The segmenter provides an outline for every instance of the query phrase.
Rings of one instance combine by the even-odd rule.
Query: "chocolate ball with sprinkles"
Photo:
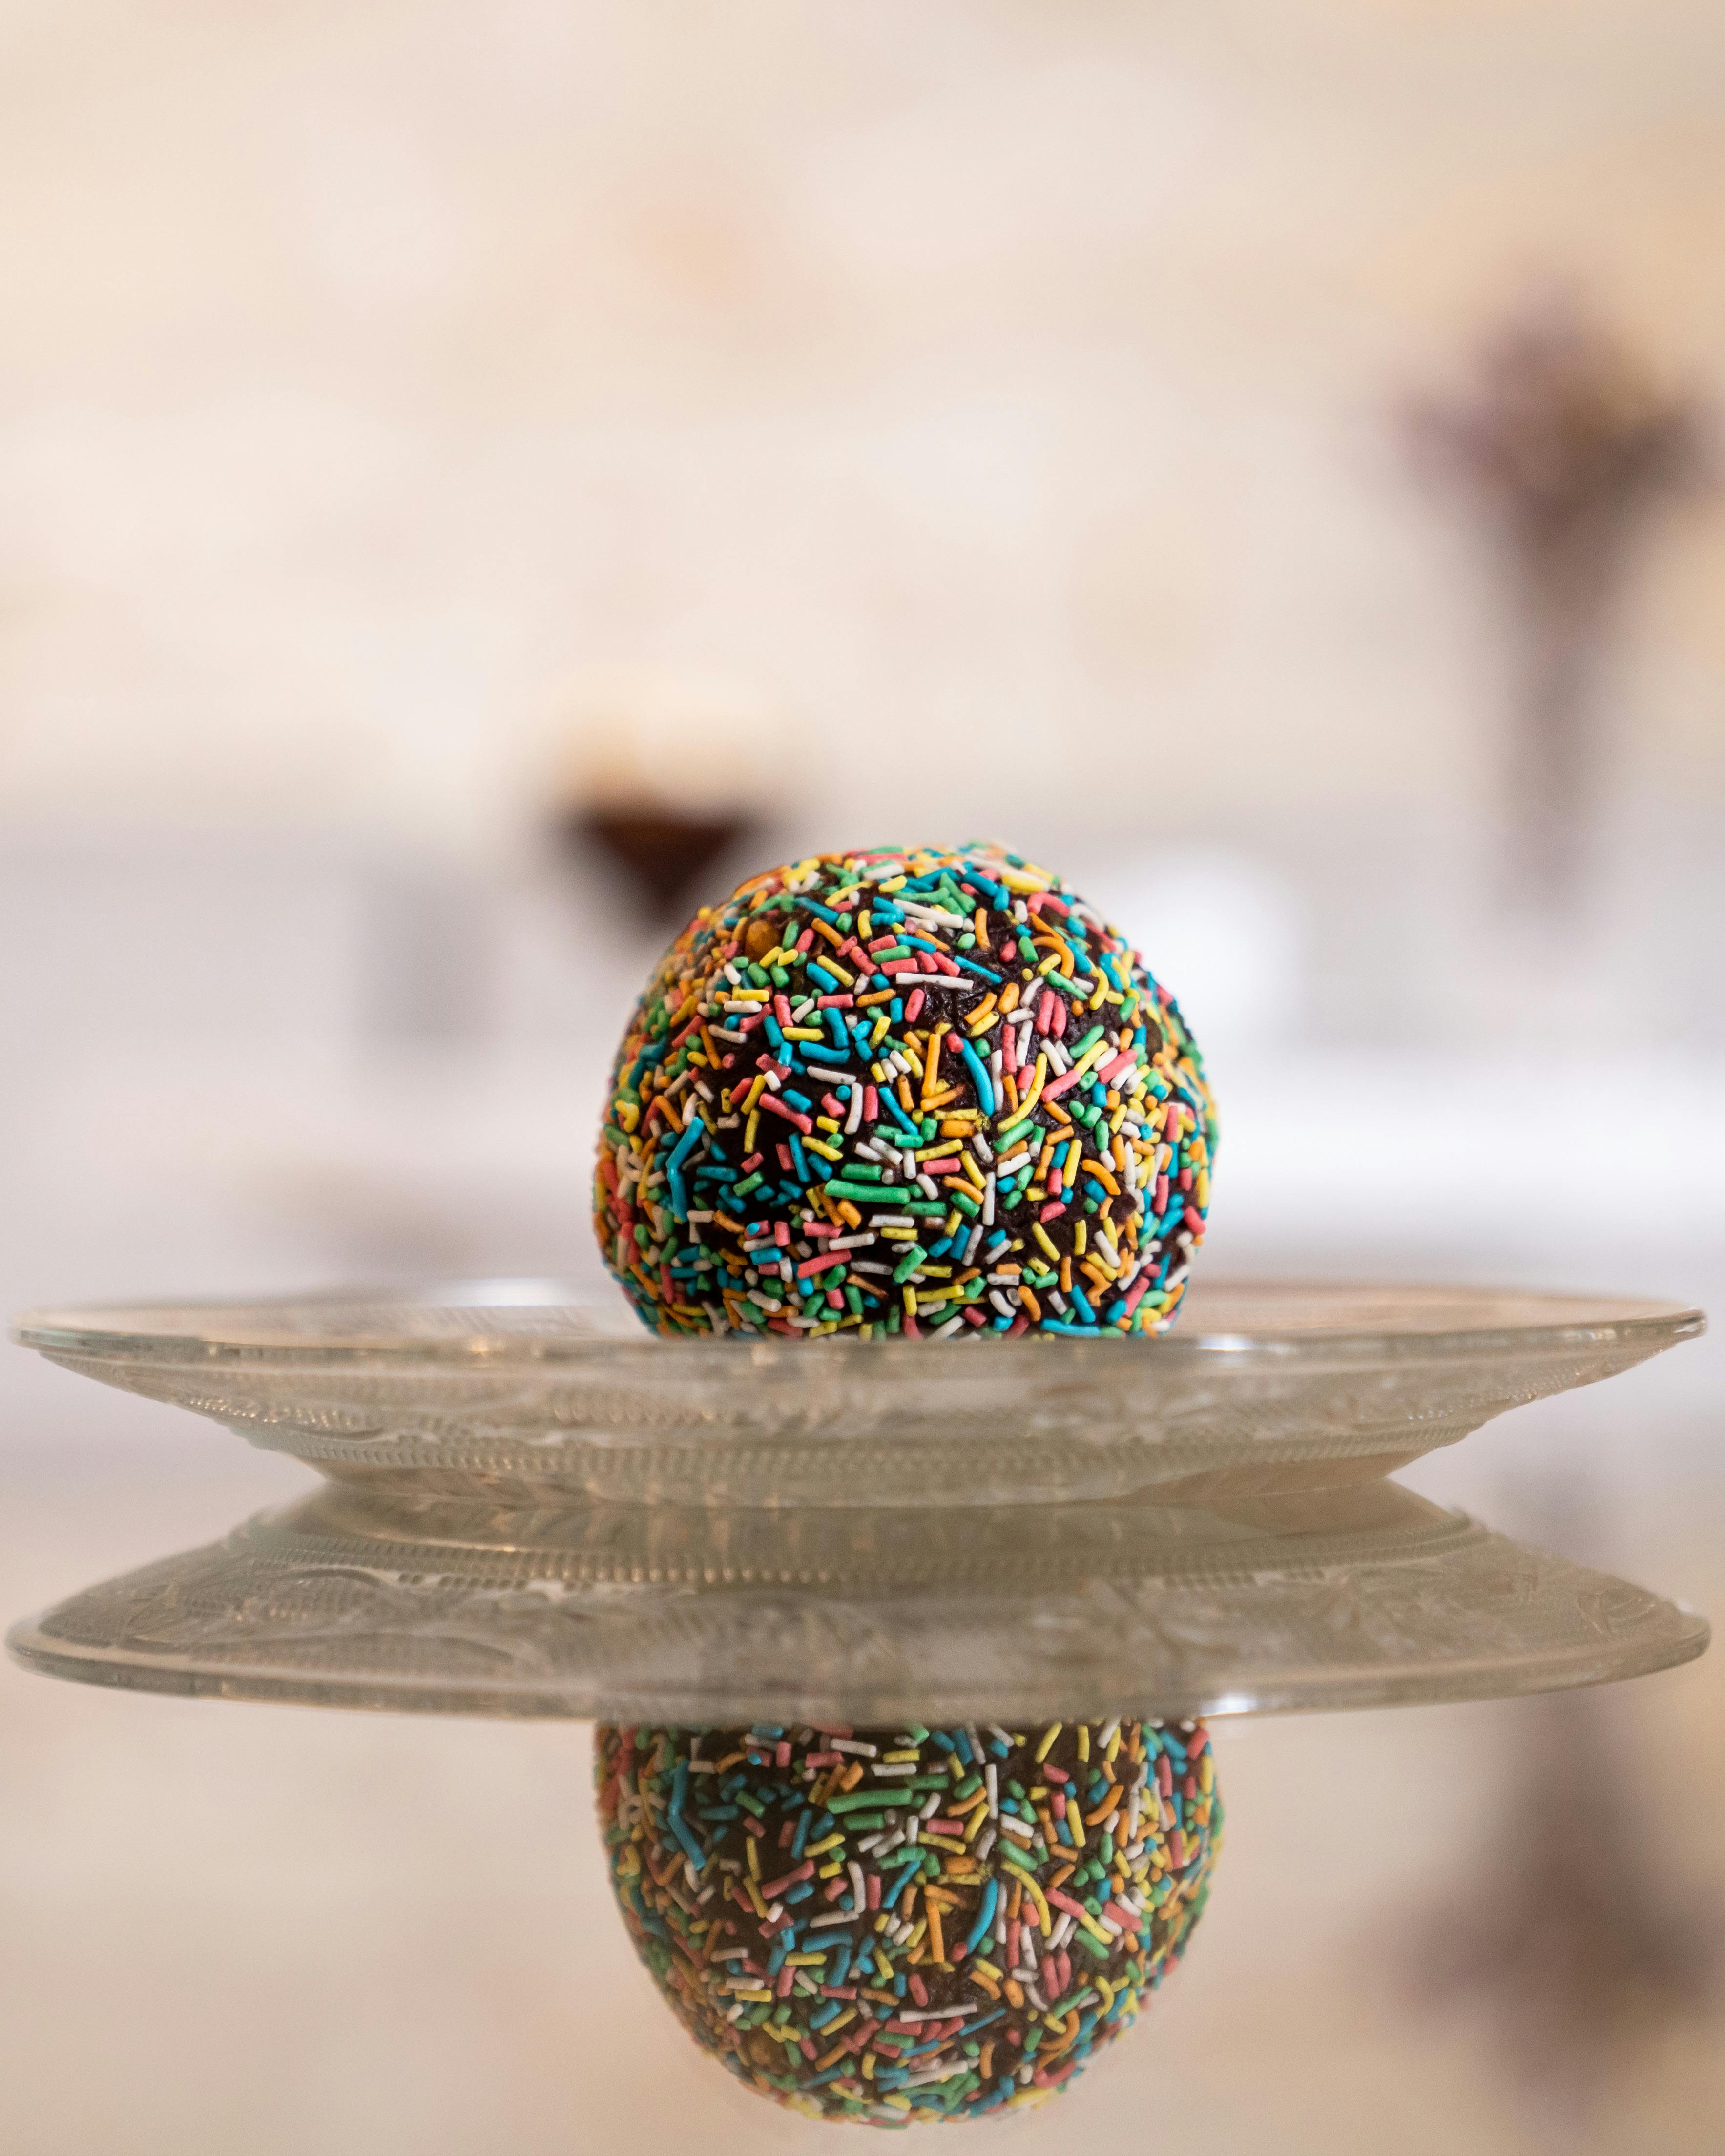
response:
[[[664,1334],[1106,1336],[1161,1332],[1174,1317],[1207,1217],[1215,1119],[1200,1056],[1175,1002],[1122,937],[1056,877],[993,844],[818,855],[752,878],[721,906],[699,912],[658,967],[633,1016],[614,1069],[596,1176],[595,1229],[606,1261],[647,1324]]]
[[[1005,2114],[1057,2093],[1128,2024],[1183,1953],[1206,1900],[1223,1815],[1204,1726],[1117,1721],[1022,1729],[758,1726],[741,1731],[601,1727],[596,1733],[595,1783],[614,1888],[633,1942],[661,1992],[697,2041],[752,2088],[819,2118],[893,2126]]]

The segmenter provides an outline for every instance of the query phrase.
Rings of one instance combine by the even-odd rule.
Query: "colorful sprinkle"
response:
[[[614,1887],[636,1950],[691,2034],[751,2087],[815,2118],[896,2125],[1021,2108],[1060,2090],[1125,2026],[1180,1957],[1206,1900],[1224,1815],[1203,1723],[1115,1722],[1035,1730],[757,1727],[742,1731],[600,1727],[595,1736],[595,1784]]]
[[[750,880],[720,907],[701,910],[660,963],[634,1013],[615,1064],[595,1178],[595,1229],[605,1260],[647,1325],[670,1337],[717,1333],[1113,1336],[1164,1331],[1180,1302],[1208,1211],[1216,1122],[1199,1054],[1175,1004],[1120,935],[1055,877],[994,845],[816,855]]]

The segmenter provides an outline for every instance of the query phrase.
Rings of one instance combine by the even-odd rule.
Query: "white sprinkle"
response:
[[[874,1744],[858,1740],[835,1738],[828,1740],[831,1749],[872,1758],[879,1756],[879,1748]]]

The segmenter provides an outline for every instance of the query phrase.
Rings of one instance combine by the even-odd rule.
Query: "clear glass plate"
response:
[[[1050,1505],[1122,1497],[1216,1473],[1255,1472],[1274,1483],[1292,1466],[1374,1474],[1457,1440],[1511,1406],[1612,1375],[1703,1329],[1701,1313],[1677,1304],[1460,1289],[1211,1281],[1194,1285],[1174,1332],[1149,1340],[665,1342],[644,1334],[620,1303],[593,1307],[557,1281],[459,1282],[390,1294],[358,1291],[247,1304],[144,1306],[31,1313],[16,1337],[66,1368],[212,1418],[255,1443],[307,1460],[324,1475],[405,1493],[485,1494],[516,1502],[785,1507]]]
[[[878,1724],[1371,1707],[1532,1692],[1639,1675],[1692,1658],[1707,1645],[1707,1623],[1651,1593],[1498,1536],[1387,1481],[1273,1492],[1222,1476],[1199,1502],[918,1509],[586,1507],[531,1511],[335,1484],[243,1526],[220,1543],[149,1565],[14,1628],[12,1650],[28,1667],[64,1677],[140,1690],[339,1706],[724,1726],[812,1719]]]

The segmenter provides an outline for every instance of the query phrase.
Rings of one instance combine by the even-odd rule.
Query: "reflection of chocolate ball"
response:
[[[752,879],[721,907],[701,911],[659,966],[633,1017],[614,1069],[596,1178],[596,1229],[605,1258],[644,1320],[663,1332],[1044,1332],[1086,1335],[1163,1330],[1177,1308],[1207,1209],[1214,1116],[1198,1050],[1173,1001],[1119,935],[1049,874],[993,847],[876,850],[814,857]]]
[[[778,1728],[716,1732],[601,1727],[595,1735],[598,1804],[614,1889],[637,1951],[696,2040],[753,2088],[816,2117],[882,2123],[968,2117],[1038,2101],[1068,2082],[1129,2020],[1179,1956],[1205,1902],[1223,1815],[1204,1726],[1117,1722],[1036,1730]]]

